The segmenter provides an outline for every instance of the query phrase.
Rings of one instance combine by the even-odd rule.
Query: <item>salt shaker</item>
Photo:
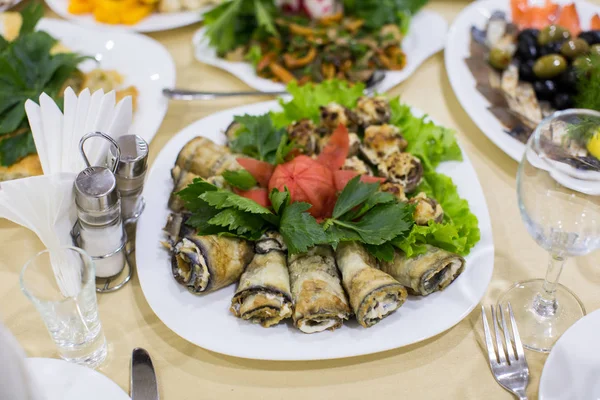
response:
[[[120,156],[117,144],[112,138],[102,133],[96,132],[84,136],[80,142],[80,150],[88,167],[77,175],[74,185],[78,219],[78,245],[92,257],[96,266],[96,278],[108,278],[118,275],[124,268],[126,259],[125,252],[126,236],[121,217],[121,202],[114,171],[102,166],[90,166],[83,150],[83,144],[89,137],[100,136],[110,141],[116,146],[117,160]]]
[[[117,188],[120,194],[121,200],[121,214],[125,223],[134,222],[138,219],[144,207],[143,199],[141,195],[143,190],[144,181],[147,168],[148,152],[148,144],[144,139],[137,135],[124,135],[117,139],[118,148],[121,156],[117,158],[115,152],[117,148],[113,147],[109,153],[108,166],[114,168],[116,163],[116,176]]]

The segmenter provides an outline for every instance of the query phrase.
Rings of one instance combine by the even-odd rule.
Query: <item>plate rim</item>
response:
[[[69,13],[65,7],[61,7],[61,2],[65,2],[68,0],[44,0],[49,8],[55,13],[66,20],[79,25],[101,30],[112,31],[135,32],[147,33],[165,31],[179,28],[191,25],[203,21],[205,12],[206,13],[216,6],[210,5],[197,10],[185,11],[176,13],[181,15],[181,21],[177,22],[157,24],[157,27],[149,26],[144,26],[148,24],[141,24],[145,21],[143,20],[133,25],[127,25],[123,24],[113,25],[95,21],[90,21],[86,19],[80,18],[81,16]]]
[[[29,373],[35,366],[51,364],[55,367],[61,368],[65,367],[70,369],[77,370],[83,375],[93,376],[98,379],[98,382],[102,382],[107,385],[119,390],[123,395],[123,400],[127,399],[131,400],[127,392],[114,381],[107,376],[97,370],[93,369],[77,364],[68,362],[65,360],[56,358],[38,357],[26,357],[24,362]],[[34,378],[37,384],[39,378]],[[44,389],[40,387],[39,389]]]
[[[574,330],[578,330],[580,326],[590,323],[590,320],[599,320],[595,323],[600,327],[600,308],[584,316],[578,320],[565,331],[561,337],[557,341],[554,345],[543,367],[538,390],[538,395],[540,400],[549,399],[544,393],[543,387],[548,384],[548,378],[549,374],[548,369],[551,367],[548,367],[553,361],[557,354],[558,353],[554,350],[569,338],[565,339],[565,336],[571,332],[571,335]]]
[[[494,266],[495,250],[489,210],[483,193],[483,189],[479,181],[474,167],[465,151],[464,147],[460,147],[463,153],[463,163],[468,163],[473,171],[483,202],[482,207],[483,221],[478,215],[482,238],[478,246],[482,246],[481,251],[485,259],[490,258],[489,267],[485,262],[487,269],[487,274],[480,284],[480,292],[475,300],[450,324],[443,329],[433,333],[424,335],[400,346],[383,346],[374,351],[358,352],[341,355],[331,355],[319,357],[293,356],[262,356],[251,353],[241,354],[240,352],[230,351],[222,346],[216,346],[206,347],[179,333],[167,318],[164,318],[164,311],[157,313],[155,303],[156,299],[144,291],[146,281],[151,273],[144,268],[138,268],[138,275],[142,291],[146,300],[157,317],[176,335],[197,346],[210,351],[234,357],[247,359],[281,361],[304,361],[349,358],[379,353],[415,344],[439,335],[455,326],[468,316],[479,303],[486,293],[492,278]],[[207,118],[217,118],[224,115],[233,115],[248,112],[249,108],[253,109],[258,108],[263,112],[276,109],[280,106],[277,100],[272,100],[223,110],[200,119],[183,128],[169,140],[157,156],[148,174],[147,183],[151,181],[153,176],[159,168],[166,168],[163,163],[156,163],[167,149],[170,143],[191,128],[202,124]],[[136,234],[136,249],[141,249],[145,246],[141,241],[143,235]],[[136,232],[145,226],[143,213],[136,228]],[[412,111],[416,114],[427,115],[419,109],[412,107]],[[488,244],[483,241],[485,234],[489,234]],[[136,265],[138,265],[138,255],[136,251]],[[484,268],[483,264],[478,268]]]
[[[104,36],[110,34],[110,40],[131,40],[144,42],[155,48],[156,56],[160,57],[162,65],[168,72],[168,76],[164,77],[165,84],[174,87],[176,82],[176,69],[174,60],[166,47],[156,40],[148,36],[132,31],[119,31],[111,32],[94,30],[92,27],[75,24],[73,22],[56,18],[43,17],[36,27],[53,35],[55,34],[52,30],[54,26],[61,29],[70,30],[77,29],[83,31],[92,36]],[[160,98],[163,101],[156,104],[153,113],[157,118],[158,121],[152,129],[146,129],[142,132],[136,132],[131,127],[128,133],[135,134],[140,136],[150,143],[157,133],[161,126],[169,107],[169,101],[163,96],[161,91]],[[136,115],[134,111],[134,122],[131,123],[133,128]],[[85,52],[85,49],[79,50],[75,51]]]

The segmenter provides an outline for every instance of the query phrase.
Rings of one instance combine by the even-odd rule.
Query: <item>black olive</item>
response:
[[[563,93],[557,93],[552,100],[552,106],[558,110],[562,110],[567,109],[573,107],[573,102],[572,98],[569,94]]]
[[[524,29],[519,33],[518,38],[519,41],[532,39],[536,42],[540,32],[538,29]]]
[[[517,57],[522,60],[535,60],[538,56],[538,49],[536,43],[533,41],[529,41],[525,40],[523,41],[519,41],[517,47]]]
[[[561,41],[559,42],[552,42],[547,44],[540,47],[539,52],[538,52],[540,57],[543,56],[551,54],[560,54],[560,50],[563,42]]]
[[[569,67],[564,73],[559,76],[557,80],[558,86],[561,92],[568,93],[576,93],[577,89],[578,74],[574,67]]]
[[[534,88],[536,95],[539,100],[549,100],[555,96],[557,90],[555,82],[551,80],[542,80],[534,82]]]
[[[535,62],[534,60],[527,60],[529,61],[522,62],[519,67],[519,79],[524,81],[531,82],[535,81],[536,77],[533,71],[533,66]]]
[[[595,44],[599,44],[600,42],[600,30],[595,30],[591,31],[585,31],[580,33],[578,37],[586,41],[590,46]]]

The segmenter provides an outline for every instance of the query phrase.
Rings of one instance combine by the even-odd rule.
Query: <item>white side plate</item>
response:
[[[42,392],[45,399],[50,400],[131,400],[129,396],[114,382],[105,376],[95,370],[59,359],[41,358],[27,358],[26,365],[30,375],[35,379],[35,383],[38,389]]]
[[[458,323],[477,305],[484,294],[492,276],[494,251],[489,214],[483,193],[472,165],[466,156],[464,161],[443,163],[438,169],[452,178],[458,187],[460,195],[468,200],[473,213],[478,217],[481,231],[481,240],[467,258],[466,271],[444,291],[422,298],[410,298],[396,313],[369,329],[362,328],[355,322],[346,323],[340,330],[309,335],[300,332],[289,323],[266,329],[234,317],[228,310],[235,289],[234,285],[207,295],[195,296],[176,283],[171,273],[170,256],[159,242],[165,238],[162,231],[169,213],[167,202],[173,187],[170,171],[180,150],[188,141],[197,136],[205,136],[220,144],[226,142],[223,132],[237,114],[259,115],[279,108],[278,102],[271,101],[224,111],[195,122],[180,132],[168,142],[156,159],[145,186],[146,208],[138,223],[136,245],[137,268],[141,287],[148,302],[156,314],[171,330],[192,343],[212,351],[244,358],[275,360],[316,360],[349,357],[379,352],[404,346],[429,338],[446,330]]]
[[[470,56],[471,30],[472,25],[484,30],[490,15],[495,11],[504,11],[510,20],[510,5],[508,0],[481,0],[472,3],[461,12],[453,23],[448,34],[445,50],[445,65],[451,85],[461,105],[470,117],[484,134],[495,144],[514,160],[521,161],[526,146],[505,132],[506,129],[494,115],[488,111],[489,103],[475,88],[476,82],[464,60]],[[587,30],[591,19],[594,14],[600,12],[600,7],[591,4],[584,1],[577,1],[576,6],[581,22],[582,29]],[[552,0],[556,3],[563,4],[571,4],[572,0]]]
[[[413,18],[409,31],[402,44],[403,50],[407,56],[407,65],[402,71],[386,71],[386,77],[377,87],[377,92],[386,92],[406,79],[428,58],[443,49],[447,31],[448,25],[444,18],[435,12],[427,11],[421,11]],[[192,41],[196,59],[200,61],[227,71],[234,75],[251,87],[260,91],[285,91],[285,85],[262,78],[257,75],[254,68],[250,63],[242,62],[231,62],[218,57],[215,49],[211,47],[205,35],[206,27],[196,31]]]
[[[600,399],[600,341],[598,337],[600,330],[600,310],[596,310],[578,321],[561,336],[554,346],[546,362],[542,373],[539,390],[539,400],[567,400]]]
[[[57,14],[64,18],[85,26],[116,31],[125,31],[152,32],[168,30],[189,25],[203,20],[203,14],[213,8],[212,6],[203,8],[199,10],[191,11],[168,13],[161,13],[155,12],[134,25],[112,25],[96,21],[92,14],[81,15],[77,15],[69,13],[68,8],[69,0],[45,0],[49,7]]]
[[[81,63],[81,69],[85,72],[95,68],[99,68],[118,71],[124,78],[124,86],[134,85],[138,90],[137,109],[134,114],[130,133],[139,135],[150,143],[161,124],[168,107],[168,101],[162,94],[162,89],[166,87],[173,87],[175,83],[175,68],[174,63],[169,53],[161,44],[150,38],[139,34],[124,32],[104,32],[87,28],[63,21],[54,19],[42,19],[36,29],[48,32],[62,42],[67,48],[78,53],[94,57],[97,63],[92,60]]]

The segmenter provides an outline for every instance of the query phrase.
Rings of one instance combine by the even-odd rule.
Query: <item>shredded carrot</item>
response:
[[[311,63],[317,56],[317,51],[315,47],[311,47],[307,54],[303,57],[297,58],[290,54],[284,54],[283,59],[284,57],[284,62],[287,68],[293,69],[303,67]]]
[[[269,66],[273,74],[278,78],[284,83],[288,83],[296,79],[292,73],[290,72],[284,67],[276,62],[270,62]]]
[[[327,26],[335,24],[341,22],[343,18],[343,12],[341,11],[337,13],[332,15],[326,16],[320,19],[319,22],[320,23]]]

